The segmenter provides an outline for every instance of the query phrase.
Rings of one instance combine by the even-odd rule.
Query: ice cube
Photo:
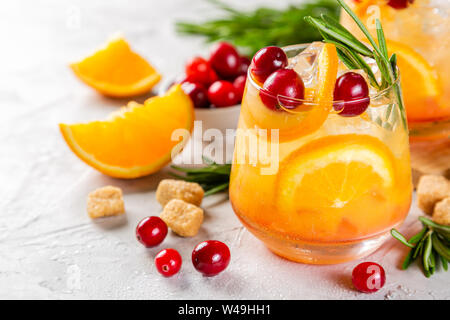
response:
[[[289,62],[289,68],[291,68],[299,74],[303,81],[306,87],[311,87],[315,86],[315,82],[317,71],[317,65],[318,57],[323,47],[323,42],[312,42],[307,48],[297,55],[291,58]]]

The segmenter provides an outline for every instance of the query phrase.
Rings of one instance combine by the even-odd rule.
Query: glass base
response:
[[[359,259],[372,253],[380,247],[390,235],[388,231],[382,233],[369,238],[356,241],[333,243],[317,243],[296,241],[291,241],[287,239],[279,239],[271,236],[266,233],[256,229],[241,220],[246,228],[266,245],[274,253],[286,259],[296,262],[310,264],[337,264]]]

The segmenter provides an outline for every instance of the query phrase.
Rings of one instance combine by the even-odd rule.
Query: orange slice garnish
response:
[[[184,93],[179,85],[175,85],[163,96],[148,99],[143,105],[133,102],[119,111],[114,113],[105,121],[97,121],[81,124],[60,124],[60,130],[65,140],[73,152],[82,160],[94,168],[107,175],[120,178],[134,178],[144,176],[155,172],[170,162],[172,151],[176,145],[179,151],[182,147],[179,140],[175,141],[172,137],[173,132],[178,129],[185,129],[190,132],[193,128],[194,114],[193,105],[190,98]],[[185,138],[182,143],[186,143]]]
[[[309,143],[295,151],[280,163],[280,172],[276,183],[278,211],[277,218],[278,222],[284,221],[284,228],[293,234],[304,239],[327,241],[333,239],[350,239],[358,234],[370,234],[373,228],[378,228],[387,220],[386,203],[393,191],[393,187],[395,183],[394,170],[395,161],[391,152],[379,139],[370,136],[350,134],[324,137]]]
[[[99,92],[107,96],[118,97],[131,97],[149,92],[155,84],[159,82],[161,75],[148,62],[135,52],[133,52],[127,42],[122,38],[118,38],[111,41],[103,48],[79,62],[70,65],[75,74],[85,83]]]
[[[398,42],[388,41],[387,43],[389,54],[396,53],[398,66],[400,70],[400,79],[402,88],[403,96],[407,110],[407,115],[409,120],[420,119],[426,114],[430,113],[434,109],[440,108],[433,101],[437,100],[442,93],[442,86],[438,75],[435,69],[429,64],[425,58],[407,45]]]

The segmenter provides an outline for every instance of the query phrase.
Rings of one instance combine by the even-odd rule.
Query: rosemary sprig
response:
[[[247,55],[252,55],[261,48],[269,45],[284,46],[299,43],[307,43],[321,39],[321,35],[315,28],[304,21],[303,17],[310,15],[316,16],[320,14],[324,14],[338,18],[339,16],[339,7],[334,0],[312,0],[296,5],[292,5],[284,9],[278,9],[263,7],[247,12],[238,11],[221,1],[217,0],[208,0],[213,4],[219,8],[224,12],[224,17],[220,19],[212,20],[197,24],[186,22],[177,22],[176,27],[178,33],[205,36],[208,42],[213,42],[219,40],[225,40],[229,41],[243,49]]]
[[[325,42],[333,43],[336,46],[339,58],[350,69],[361,69],[366,72],[371,85],[378,90],[382,90],[392,86],[396,96],[398,105],[401,110],[403,124],[406,130],[407,126],[400,85],[398,79],[397,67],[395,54],[388,56],[388,49],[380,20],[376,19],[376,23],[377,39],[375,40],[362,22],[343,0],[336,0],[339,4],[350,16],[355,22],[366,37],[371,46],[371,49],[365,45],[334,19],[324,14],[317,18],[310,16],[304,17],[307,22],[319,30]],[[378,82],[375,76],[363,57],[373,58],[376,62],[381,74],[381,83]]]
[[[408,240],[399,232],[395,229],[391,229],[391,235],[399,241],[411,249],[402,264],[402,269],[407,269],[410,265],[417,257],[421,256],[421,262],[423,267],[423,271],[426,277],[430,277],[434,273],[439,262],[442,263],[442,267],[446,272],[448,269],[448,261],[450,261],[450,227],[436,223],[425,217],[418,217],[423,226],[422,230]]]
[[[195,182],[201,185],[205,192],[205,196],[211,195],[227,189],[229,185],[230,174],[231,168],[231,164],[218,164],[211,160],[203,156],[203,160],[206,166],[199,168],[186,168],[173,165],[170,167],[179,173],[170,172],[171,175],[177,178],[190,182]]]

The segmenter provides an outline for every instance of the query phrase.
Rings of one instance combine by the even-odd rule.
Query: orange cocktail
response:
[[[374,35],[376,34],[375,23],[375,18],[380,19],[384,29],[389,49],[397,54],[399,67],[401,74],[401,81],[409,125],[412,137],[425,137],[438,136],[447,138],[450,133],[450,66],[449,59],[450,37],[450,0],[346,0],[346,2],[366,25],[369,31]],[[341,22],[345,27],[362,39],[363,37],[357,26],[346,13],[342,10]]]
[[[314,43],[308,47],[304,44],[283,48],[289,60],[287,68],[295,71],[304,81],[304,99],[295,99],[272,95],[262,87],[262,82],[249,71],[236,138],[236,144],[230,184],[230,199],[235,212],[244,225],[276,254],[295,261],[318,264],[335,263],[356,259],[373,251],[385,240],[390,229],[404,220],[409,209],[411,198],[411,185],[408,134],[403,112],[391,87],[377,93],[371,90],[369,98],[355,99],[354,106],[340,108],[339,103],[333,100],[333,88],[342,76],[350,72],[355,79],[362,78],[339,62],[334,45]],[[290,92],[302,89],[300,84],[289,87]],[[296,77],[291,72],[288,77]]]

